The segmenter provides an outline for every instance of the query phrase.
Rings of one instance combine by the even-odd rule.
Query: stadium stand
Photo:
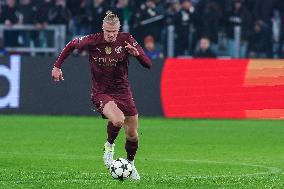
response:
[[[211,45],[211,49],[218,57],[245,58],[280,58],[284,56],[284,31],[283,21],[284,17],[284,2],[280,0],[273,0],[269,1],[263,0],[170,0],[163,1],[159,0],[140,0],[136,1],[122,0],[36,0],[1,0],[0,23],[2,25],[0,31],[4,46],[8,52],[52,52],[57,53],[56,50],[52,51],[51,49],[58,49],[53,40],[56,34],[55,30],[50,29],[48,26],[64,25],[66,29],[65,35],[59,39],[59,43],[65,43],[72,38],[96,32],[100,32],[102,18],[107,10],[112,10],[119,15],[122,22],[121,30],[126,32],[130,31],[137,39],[143,45],[144,38],[149,35],[153,36],[159,50],[168,57],[175,56],[193,56],[198,49],[199,40],[204,37],[209,39]],[[13,25],[18,25],[13,29],[11,29]]]

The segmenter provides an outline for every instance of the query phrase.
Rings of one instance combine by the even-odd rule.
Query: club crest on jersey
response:
[[[111,54],[112,50],[111,47],[105,47],[105,53],[107,54]]]
[[[136,40],[133,44],[134,47],[138,45],[138,42]]]
[[[122,52],[122,46],[119,46],[115,48],[116,53],[118,54]]]

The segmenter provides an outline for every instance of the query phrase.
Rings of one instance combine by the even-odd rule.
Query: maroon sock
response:
[[[119,127],[115,127],[112,122],[108,122],[107,131],[108,136],[107,141],[111,144],[113,144],[118,135],[121,128]]]
[[[137,150],[138,148],[138,141],[133,142],[128,140],[126,140],[125,148],[127,153],[127,158],[129,161],[133,161]]]

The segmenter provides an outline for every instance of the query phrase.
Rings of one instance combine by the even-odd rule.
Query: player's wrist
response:
[[[56,70],[61,71],[61,68],[55,66],[54,65],[53,70]]]

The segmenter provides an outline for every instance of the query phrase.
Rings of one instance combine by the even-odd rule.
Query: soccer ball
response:
[[[118,159],[113,161],[110,167],[110,171],[111,175],[113,178],[123,180],[128,178],[132,173],[132,167],[131,163],[127,160],[122,158],[118,158]]]

